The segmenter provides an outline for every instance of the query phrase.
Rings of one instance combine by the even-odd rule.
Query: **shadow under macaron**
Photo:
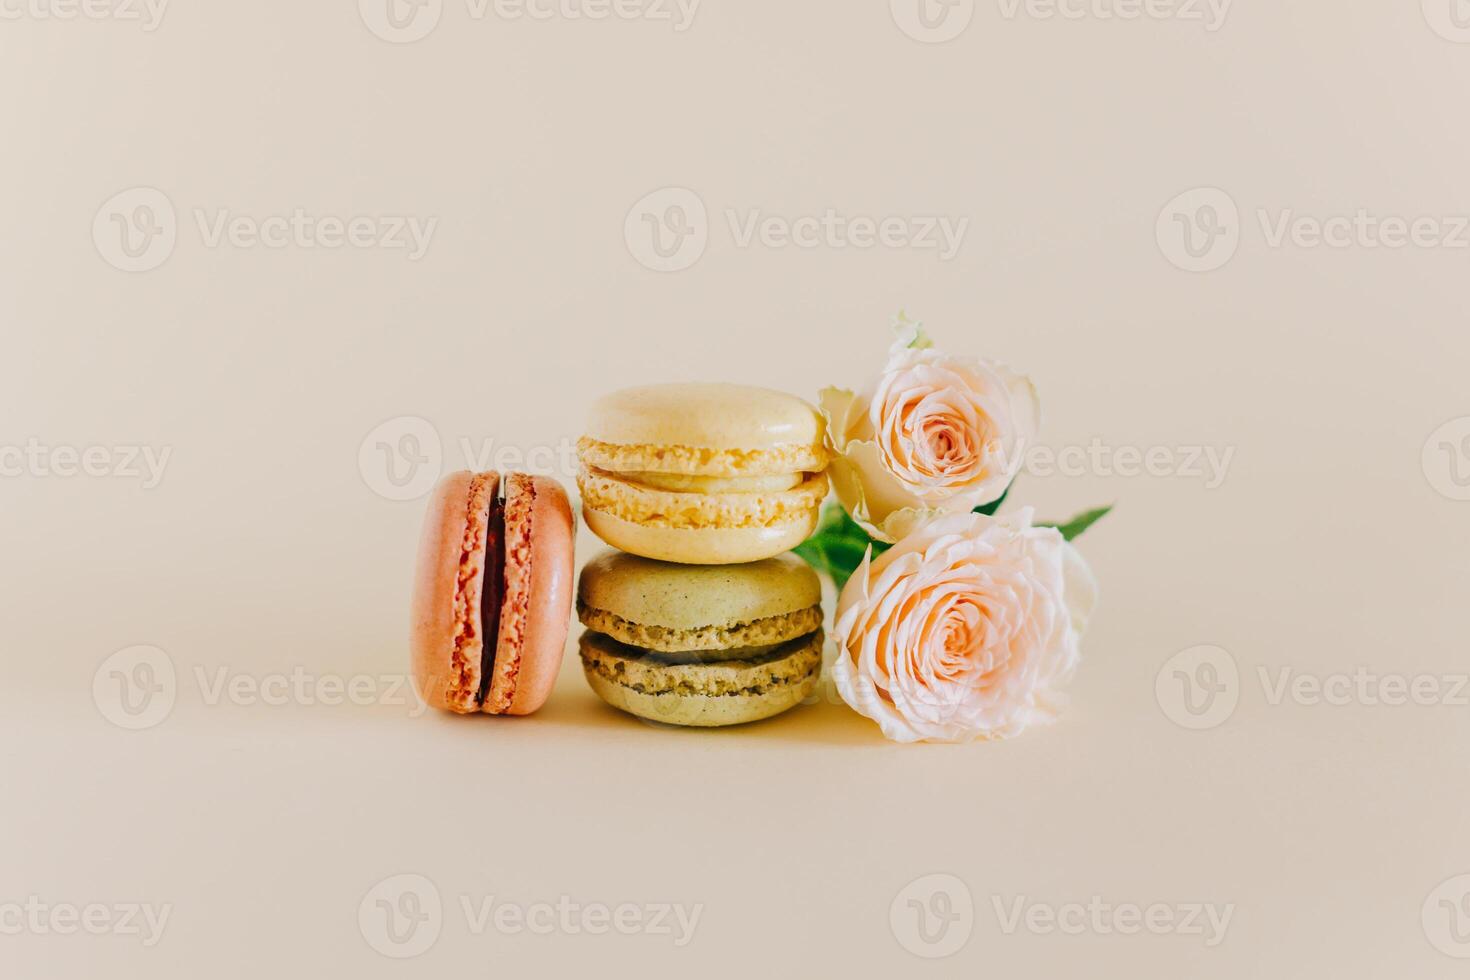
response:
[[[832,684],[825,666],[813,692],[801,703],[773,717],[740,724],[711,727],[673,725],[647,719],[625,712],[605,702],[588,686],[575,650],[569,652],[566,675],[561,684],[556,694],[536,717],[538,722],[635,736],[641,731],[665,741],[686,738],[709,740],[734,739],[747,746],[761,741],[823,745],[890,747],[894,744],[884,739],[877,725],[853,711],[841,699]]]

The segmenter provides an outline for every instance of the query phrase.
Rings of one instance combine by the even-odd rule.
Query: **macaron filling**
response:
[[[664,444],[614,444],[583,436],[578,443],[578,455],[587,465],[610,472],[676,474],[735,478],[822,471],[828,466],[829,458],[819,439],[809,444],[789,444],[761,448],[719,448]]]
[[[707,493],[661,490],[625,480],[619,475],[584,466],[579,474],[578,483],[585,507],[644,526],[681,529],[720,528],[761,528],[782,527],[811,519],[829,490],[826,473],[805,474],[801,482],[791,490],[733,493]]]
[[[789,491],[801,485],[807,475],[800,473],[778,474],[765,476],[729,477],[660,473],[645,471],[621,474],[624,479],[651,489],[685,493],[761,493]]]
[[[483,705],[490,696],[497,653],[505,583],[505,500],[502,485],[490,502],[487,522],[485,552],[485,570],[479,612],[480,616],[482,644],[480,663],[480,681],[475,702],[476,707]]]
[[[647,695],[698,695],[706,697],[746,697],[763,695],[775,689],[806,682],[820,669],[823,633],[818,631],[780,645],[774,649],[743,659],[715,661],[695,660],[668,654],[656,654],[622,644],[608,636],[589,632],[582,638],[581,649],[584,668],[610,682],[634,692]]]

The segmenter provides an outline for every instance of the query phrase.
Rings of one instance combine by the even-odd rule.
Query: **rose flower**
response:
[[[834,461],[829,472],[839,500],[856,522],[874,538],[893,543],[906,528],[938,512],[968,511],[1001,497],[1021,467],[1024,448],[1035,435],[1039,421],[1039,402],[1030,381],[999,364],[984,359],[949,356],[933,349],[917,324],[899,318],[900,335],[881,374],[859,393],[833,388],[822,391],[821,404]]]
[[[1080,554],[1055,529],[1032,527],[1030,509],[1002,519],[966,513],[940,517],[918,527],[878,559],[866,558],[841,593],[834,632],[838,654],[832,670],[837,689],[849,706],[878,723],[886,737],[899,742],[1004,739],[1054,717],[1062,701],[1060,692],[1079,663],[1081,635],[1096,599],[1096,583]]]

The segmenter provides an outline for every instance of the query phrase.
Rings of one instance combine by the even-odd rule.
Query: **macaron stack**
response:
[[[710,727],[756,721],[785,711],[810,695],[819,676],[823,641],[820,584],[814,570],[788,552],[812,533],[828,488],[822,417],[799,398],[764,389],[721,384],[679,384],[627,389],[597,401],[578,447],[583,514],[588,527],[616,549],[593,560],[583,571],[578,589],[577,614],[587,629],[579,644],[588,684],[609,704],[642,718],[672,724]]]
[[[828,487],[822,418],[807,402],[766,389],[714,384],[637,387],[597,401],[578,447],[584,518],[591,529],[614,548],[585,567],[578,586],[577,611],[587,629],[579,644],[589,685],[610,705],[640,717],[671,724],[711,727],[757,721],[789,709],[811,695],[820,673],[823,642],[820,580],[810,566],[787,552],[812,534]],[[523,474],[462,471],[445,476],[432,493],[421,539],[412,604],[411,650],[416,687],[430,705],[458,714],[526,715],[548,699],[561,665],[573,598],[574,520],[566,494],[555,480]]]

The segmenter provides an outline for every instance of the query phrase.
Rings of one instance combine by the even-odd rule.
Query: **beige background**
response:
[[[172,3],[154,32],[122,19],[44,20],[32,3],[0,24],[0,325],[5,343],[0,445],[171,449],[158,486],[124,475],[62,478],[29,464],[0,479],[3,621],[0,902],[173,904],[157,946],[126,936],[0,935],[0,973],[20,977],[482,976],[580,971],[619,976],[879,975],[1452,977],[1464,974],[1440,883],[1470,871],[1465,762],[1470,706],[1272,703],[1258,669],[1320,676],[1359,668],[1448,684],[1467,668],[1463,615],[1470,522],[1448,455],[1430,433],[1468,415],[1467,248],[1272,247],[1257,213],[1451,219],[1470,212],[1464,103],[1470,60],[1443,3],[1236,2],[1218,31],[1181,19],[1042,18],[982,0],[962,34],[941,45],[906,36],[884,1],[705,0],[687,31],[652,20],[478,19],[452,0],[428,37],[402,45],[375,37],[352,2]],[[405,668],[406,591],[422,501],[387,501],[358,449],[384,420],[424,418],[442,439],[442,467],[464,466],[460,440],[518,449],[564,446],[596,393],[632,382],[708,378],[815,393],[876,369],[898,309],[925,320],[944,347],[999,357],[1032,374],[1042,391],[1049,446],[1211,447],[1236,453],[1218,488],[1198,476],[1025,476],[1015,495],[1050,519],[1111,500],[1119,510],[1080,542],[1104,588],[1069,717],[1006,745],[899,747],[830,699],[756,728],[709,733],[655,730],[602,708],[570,659],[553,703],[533,720],[411,718],[405,705],[209,703],[198,679],[389,676]],[[292,214],[405,215],[439,219],[428,252],[208,246],[194,216]],[[663,935],[472,935],[458,900],[704,905],[685,948]],[[969,218],[962,250],[740,247],[725,211],[797,218],[833,210],[846,216]],[[1005,933],[994,910],[1020,898],[1055,907],[1069,902],[1234,904],[1226,940],[1209,949],[1201,936]],[[382,957],[358,928],[358,905],[379,881],[409,872],[432,880],[446,906],[440,939],[417,960]],[[693,190],[707,209],[707,249],[690,269],[660,274],[640,265],[624,226],[636,201],[666,186]],[[142,643],[166,651],[178,680],[174,710],[146,731],[117,728],[92,682],[111,654]],[[937,872],[960,878],[974,903],[973,934],[952,960],[926,961],[900,942],[910,881]],[[1211,272],[1181,271],[1160,213],[1176,194],[1217,187],[1238,207],[1238,252]],[[1223,646],[1238,668],[1236,711],[1198,732],[1171,721],[1167,660],[1202,643]],[[157,269],[120,272],[107,201],[132,187],[156,187],[174,207],[177,242]]]

